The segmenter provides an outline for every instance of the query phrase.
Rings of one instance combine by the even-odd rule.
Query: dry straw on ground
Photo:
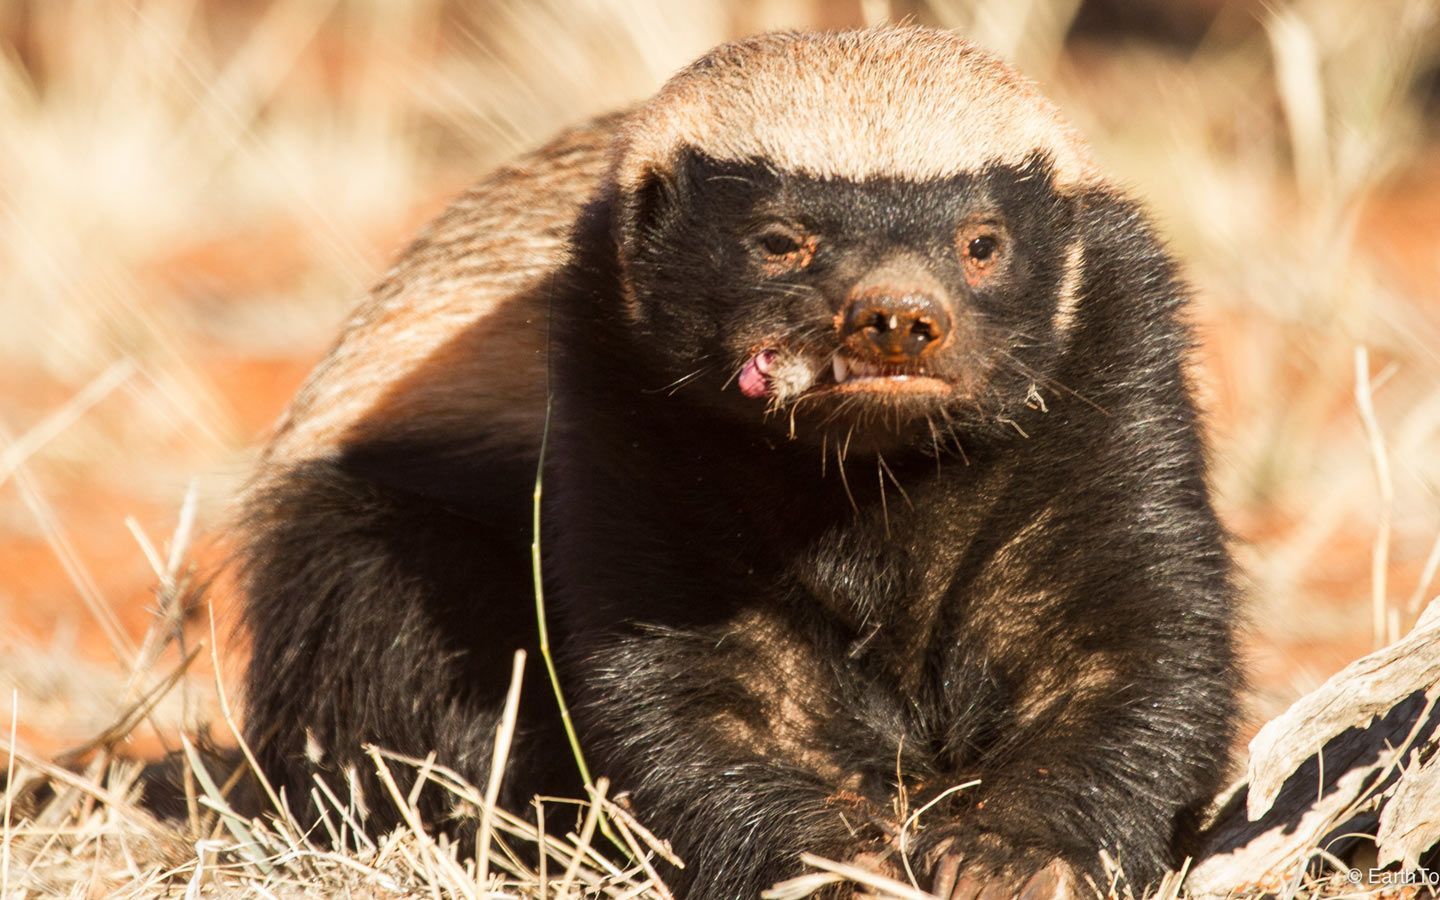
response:
[[[232,774],[195,746],[234,743],[225,676],[244,651],[223,585],[212,592],[218,624],[182,599],[223,550],[224,503],[263,430],[331,339],[346,311],[414,226],[478,173],[570,122],[646,95],[673,69],[728,35],[768,27],[847,24],[896,14],[963,29],[1030,72],[1095,141],[1100,158],[1153,207],[1197,287],[1198,373],[1215,428],[1216,484],[1251,582],[1256,721],[1269,719],[1355,657],[1404,633],[1434,591],[1440,548],[1440,153],[1413,88],[1440,60],[1434,5],[1421,0],[1237,2],[1194,47],[1064,41],[1078,0],[882,2],[460,2],[150,0],[134,4],[54,0],[0,0],[0,732],[5,778],[0,896],[312,895],[395,896],[666,896],[644,863],[616,867],[590,803],[545,801],[541,830],[485,803],[493,785],[464,786],[431,761],[374,757],[397,774],[421,769],[485,822],[479,857],[407,828],[374,843],[359,838],[345,784],[315,785],[333,813],[320,834],[305,834],[281,812],[254,822],[235,816],[224,793]],[[180,751],[190,772],[185,816],[161,823],[140,805],[135,756]],[[667,851],[602,793],[617,838],[646,863]],[[787,897],[850,873],[817,859],[815,873],[780,890]],[[1345,889],[1330,881],[1311,885],[1297,866],[1285,883],[1294,895]]]

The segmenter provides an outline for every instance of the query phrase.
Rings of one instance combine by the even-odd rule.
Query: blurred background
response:
[[[83,749],[153,685],[178,680],[117,749],[144,758],[174,745],[174,732],[216,720],[214,660],[226,676],[245,654],[223,573],[227,506],[268,429],[357,301],[414,229],[477,176],[567,124],[649,95],[668,74],[723,38],[775,27],[840,27],[902,19],[956,28],[1018,64],[1088,133],[1107,168],[1148,202],[1192,277],[1201,345],[1195,367],[1212,424],[1216,487],[1248,576],[1253,721],[1263,721],[1352,659],[1407,629],[1436,587],[1440,532],[1440,9],[1435,0],[1048,0],[907,2],[522,0],[0,0],[0,722],[17,721],[21,744],[40,756]],[[214,580],[216,650],[181,664],[212,632],[207,609],[182,602],[186,586]]]

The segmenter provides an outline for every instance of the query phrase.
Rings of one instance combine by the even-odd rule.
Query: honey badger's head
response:
[[[1065,341],[1080,259],[1075,196],[1097,179],[1085,148],[1048,102],[1008,67],[952,34],[917,28],[886,28],[836,34],[774,34],[721,47],[682,72],[628,122],[612,176],[616,229],[627,308],[661,377],[683,383],[686,399],[702,394],[728,414],[770,421],[803,439],[859,436],[861,446],[883,447],[947,428],[986,428],[1033,393]]]

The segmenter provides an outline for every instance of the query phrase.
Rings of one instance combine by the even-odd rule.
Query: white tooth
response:
[[[848,368],[845,359],[839,355],[833,356],[833,373],[836,384],[842,384],[848,379]]]

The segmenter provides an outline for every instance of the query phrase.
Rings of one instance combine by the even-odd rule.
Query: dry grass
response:
[[[190,818],[158,823],[138,805],[135,758],[182,748],[181,737],[234,743],[221,689],[245,645],[231,631],[225,590],[215,593],[219,628],[182,602],[187,584],[223,553],[223,505],[260,434],[331,339],[345,313],[411,229],[477,173],[570,122],[647,94],[672,70],[727,35],[769,26],[846,24],[899,13],[963,28],[1037,76],[1095,143],[1107,166],[1150,202],[1194,279],[1203,346],[1197,369],[1216,428],[1216,483],[1252,584],[1256,718],[1267,718],[1357,654],[1405,630],[1434,587],[1440,544],[1440,153],[1408,87],[1440,57],[1434,6],[1421,0],[1300,0],[1285,6],[1236,5],[1192,53],[1137,43],[1063,45],[1076,0],[815,3],[504,0],[473,7],[443,0],[281,0],[277,2],[0,0],[0,678],[0,731],[9,731],[0,896],[148,896],[167,893],[665,896],[643,864],[619,870],[595,849],[595,804],[546,802],[543,835],[432,764],[377,756],[377,764],[422,768],[482,818],[494,839],[474,858],[408,827],[382,841],[331,852],[283,815],[245,822],[228,810],[224,773],[194,754]],[[354,835],[345,785],[328,785],[336,834]],[[627,827],[637,860],[665,851],[632,823]],[[542,846],[543,872],[519,861]],[[844,874],[821,872],[792,892]]]
[[[159,821],[142,807],[138,765],[114,762],[106,752],[76,772],[33,757],[15,747],[13,736],[3,744],[9,758],[0,880],[0,897],[73,896],[137,897],[186,895],[469,897],[492,896],[670,898],[650,862],[656,857],[673,859],[667,848],[606,796],[607,785],[601,779],[588,803],[536,797],[533,822],[495,806],[493,789],[482,793],[433,760],[408,759],[371,747],[370,755],[390,794],[381,801],[394,803],[407,824],[376,841],[364,835],[366,812],[354,803],[355,791],[316,780],[315,795],[328,803],[322,827],[307,832],[286,811],[286,797],[271,795],[273,814],[256,819],[238,815],[227,797],[235,775],[225,778],[182,736],[189,817],[183,821]],[[418,789],[402,794],[392,773],[398,769],[418,772],[417,784],[435,783],[451,794],[459,814],[481,819],[479,849],[472,855],[423,831],[415,805]],[[619,865],[595,847],[597,817],[602,809],[634,861]],[[516,680],[500,729],[504,738],[496,760],[502,772],[518,706],[522,653],[516,660]],[[576,827],[558,837],[550,831],[574,818]]]

